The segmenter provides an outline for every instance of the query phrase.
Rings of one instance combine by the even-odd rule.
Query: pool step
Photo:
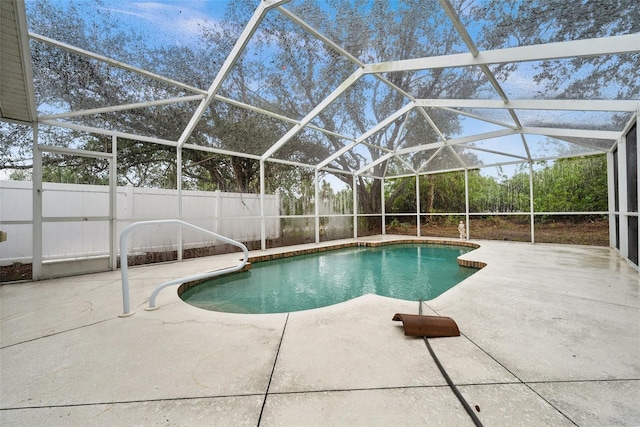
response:
[[[405,336],[421,336],[430,338],[441,337],[447,337],[460,336],[460,331],[455,321],[451,317],[405,314],[398,313],[393,316],[393,321],[403,321]]]

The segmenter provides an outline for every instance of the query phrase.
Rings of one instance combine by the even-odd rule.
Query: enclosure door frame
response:
[[[117,266],[116,245],[116,177],[116,136],[113,137],[112,153],[105,153],[44,145],[38,144],[38,126],[35,124],[33,134],[33,175],[32,198],[33,202],[32,235],[32,281],[40,280],[48,278],[74,274],[79,274],[98,271],[115,270]],[[109,206],[108,215],[91,217],[83,216],[76,216],[49,218],[43,216],[43,201],[42,197],[43,191],[43,153],[52,153],[80,157],[99,159],[107,159],[109,163]],[[84,262],[80,260],[69,272],[69,267],[59,270],[54,263],[45,266],[43,262],[43,224],[61,221],[109,221],[109,252],[106,264],[101,258],[94,261]]]

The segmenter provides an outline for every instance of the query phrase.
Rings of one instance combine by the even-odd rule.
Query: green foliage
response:
[[[538,165],[533,174],[534,196],[534,208],[536,212],[594,212],[607,210],[607,167],[605,154],[585,157],[564,159]],[[482,213],[530,212],[529,168],[527,164],[522,164],[512,176],[506,176],[499,168],[497,176],[486,176],[481,174],[479,170],[473,170],[468,172],[470,212]],[[420,204],[424,213],[465,213],[464,199],[464,172],[452,172],[420,177]],[[386,187],[387,209],[388,213],[411,213],[416,211],[416,193],[414,176],[388,181]]]
[[[77,161],[78,157],[63,163],[54,163],[43,166],[43,171],[42,178],[43,182],[69,183],[78,184],[103,185],[108,185],[109,181],[107,170],[108,166],[105,162],[98,161],[95,167],[90,168],[78,167],[72,166],[70,163],[75,161],[76,164],[85,163],[81,161]],[[103,173],[95,174],[91,171],[101,168]]]
[[[471,212],[526,212],[530,210],[529,199],[529,181],[528,166],[524,163],[517,172],[511,177],[505,176],[500,167],[498,170],[498,176],[488,176],[482,175],[478,170],[469,172],[469,203]]]
[[[534,207],[537,212],[571,212],[608,211],[607,168],[605,155],[593,156],[558,160],[550,164],[541,163],[542,168],[536,171],[534,175]]]
[[[465,212],[464,172],[450,172],[441,174],[428,175],[420,177],[420,200],[421,212],[429,213],[448,212]],[[387,211],[394,213],[409,213],[416,212],[416,181],[413,176],[388,181],[385,187],[385,194]]]
[[[423,195],[421,204],[424,212],[432,213],[443,212],[465,212],[465,206],[464,172],[460,171],[421,177],[427,179],[421,179],[421,188],[426,188],[430,191]],[[430,199],[432,200],[432,205],[428,204]],[[424,186],[425,180],[428,185]]]

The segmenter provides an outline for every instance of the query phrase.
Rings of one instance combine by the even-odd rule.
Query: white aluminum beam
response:
[[[554,137],[567,137],[590,138],[613,140],[617,140],[621,136],[621,132],[615,131],[590,130],[578,129],[556,128],[529,127],[524,127],[519,131],[525,134],[532,134],[549,136]]]
[[[466,168],[467,166],[463,159],[460,156],[452,146],[448,146],[449,150],[454,156],[458,161],[462,167]]]
[[[298,124],[300,122],[298,120],[262,109],[230,98],[225,97],[221,95],[215,95],[214,99],[221,102],[241,108],[259,113],[280,120],[294,124]]]
[[[487,168],[503,166],[516,165],[523,164],[529,162],[526,160],[513,160],[515,161],[501,162],[497,162],[493,163],[483,164],[474,165],[469,167],[470,170]],[[573,155],[571,156],[561,156],[553,157],[553,156],[538,158],[533,158],[532,161],[539,162],[537,161],[555,160],[563,158],[573,158],[577,156]],[[591,155],[598,154],[603,154],[601,153],[587,153],[579,155],[581,156]],[[433,171],[434,174],[442,172],[440,171]]]
[[[516,130],[507,129],[479,134],[459,138],[455,138],[447,140],[446,143],[442,141],[412,147],[408,147],[398,150],[395,154],[404,154],[426,150],[428,149],[439,148],[445,145],[456,145],[471,142],[511,135],[520,133]]]
[[[432,57],[409,59],[365,65],[365,73],[380,73],[458,67],[476,66],[494,64],[523,62],[606,55],[631,53],[640,51],[640,34],[630,34],[626,35],[580,40],[510,48],[479,52],[475,57],[472,53],[446,55]]]
[[[320,243],[320,205],[319,201],[320,199],[319,195],[320,191],[319,176],[319,170],[315,168],[314,175],[314,216],[315,242],[316,244]]]
[[[420,178],[418,174],[416,174],[415,179],[415,186],[416,214],[415,212],[416,218],[416,223],[417,227],[416,228],[417,236],[420,237],[421,235],[421,226],[420,215],[421,211],[420,198]]]
[[[134,109],[145,108],[159,105],[163,105],[202,100],[205,95],[191,95],[193,96],[178,97],[146,102],[127,104],[83,110],[69,112],[50,115],[39,116],[39,120],[46,120],[62,118],[67,118],[90,115],[122,111]]]
[[[421,166],[418,170],[417,172],[419,173],[424,170],[433,159],[441,152],[446,148],[446,145],[443,145],[437,149],[434,153],[434,154],[429,157]]]
[[[109,161],[109,227],[110,231],[109,248],[109,262],[111,270],[114,271],[117,269],[117,252],[118,244],[117,221],[118,217],[117,200],[117,183],[118,179],[117,168],[117,143],[118,138],[116,136],[112,136],[112,147],[111,149],[112,157]]]
[[[204,113],[214,99],[216,94],[223,82],[242,53],[268,10],[286,2],[284,1],[265,0],[260,2],[251,18],[238,38],[235,44],[206,93],[206,98],[202,100],[196,111],[183,131],[178,141],[178,147],[182,147],[190,136]]]
[[[439,0],[440,5],[448,16],[450,20],[453,24],[456,30],[462,39],[469,49],[471,53],[474,57],[478,55],[479,51],[475,45],[465,26],[461,22],[458,15],[452,5],[448,0]]]
[[[359,67],[363,67],[365,64],[345,50],[339,45],[332,40],[325,36],[287,9],[283,7],[279,7],[276,9],[294,23],[321,41],[329,46],[337,52]]]
[[[414,173],[418,173],[417,172],[413,165],[412,165],[406,160],[400,156],[395,156],[399,161],[405,165],[408,169]]]
[[[446,140],[446,136],[444,135],[433,121],[429,115],[424,109],[424,107],[418,107],[417,109],[418,111],[425,119],[431,127],[439,136],[443,141]]]
[[[352,55],[332,40],[322,34],[290,11],[283,7],[279,7],[278,10],[284,15],[297,25],[304,29],[304,30],[328,45],[346,58],[351,62],[355,64],[359,67],[364,67],[365,63],[358,58]],[[374,76],[390,87],[410,100],[412,101],[415,99],[411,95],[391,82],[384,76],[377,74]]]
[[[412,147],[407,147],[397,150],[395,154],[399,156],[406,154],[418,152],[427,150],[432,149],[438,149],[448,144],[443,141],[434,142]],[[454,141],[453,139],[449,141]]]
[[[390,152],[369,163],[361,168],[357,171],[356,170],[355,175],[359,175],[363,173],[367,170],[372,168],[381,163],[395,156],[395,153],[391,152]]]
[[[571,154],[555,156],[532,157],[532,161],[538,162],[543,161],[549,161],[561,159],[569,159],[579,157],[583,157],[601,155],[606,153],[599,149],[594,149],[590,152],[580,153],[579,155]],[[512,164],[510,163],[499,163],[502,164]]]
[[[114,154],[77,149],[73,149],[64,147],[51,146],[38,144],[38,149],[42,152],[47,152],[57,154],[91,158],[112,159],[114,158]]]
[[[294,124],[300,124],[301,121],[291,118],[256,107],[239,101],[224,97],[220,95],[215,95],[215,100],[222,102],[255,112],[283,121]],[[354,140],[354,138],[331,131],[311,124],[307,124],[307,127],[329,135],[352,141]]]
[[[414,107],[414,103],[410,102],[377,124],[368,131],[361,135],[353,142],[342,148],[316,166],[318,168],[324,167],[356,146],[403,115],[408,112]]]
[[[569,137],[555,136],[556,139],[567,142],[574,145],[578,145],[586,148],[591,150],[595,150],[601,152],[607,152],[611,150],[609,149],[596,146],[589,143],[588,139],[584,141],[578,141]],[[612,147],[615,146],[614,141],[611,142]],[[520,136],[522,136],[524,140],[524,134]]]
[[[209,152],[217,154],[232,156],[236,157],[252,159],[256,160],[260,160],[260,155],[254,155],[246,153],[241,153],[214,147],[202,146],[197,145],[193,144],[185,144],[182,148],[189,149],[200,151]]]
[[[361,144],[364,146],[365,146],[378,150],[386,152],[394,152],[395,150],[384,147],[377,145],[369,143],[363,141]]]
[[[638,100],[559,100],[555,99],[551,100],[511,100],[506,103],[501,100],[459,99],[420,99],[415,101],[416,106],[421,107],[444,108],[442,107],[459,108],[511,109],[544,110],[588,111],[606,111],[629,112],[635,112]]]
[[[402,122],[398,131],[395,139],[393,143],[393,149],[388,151],[395,152],[399,146],[405,131],[406,125],[410,116],[409,114],[406,114]]]
[[[292,128],[269,149],[263,154],[262,159],[266,159],[270,157],[287,142],[303,129],[308,123],[326,108],[360,78],[363,74],[363,69],[359,68],[336,88],[336,89],[321,102],[296,125]]]
[[[265,166],[265,161],[260,160],[259,180],[260,184],[260,208],[261,238],[261,250],[264,251],[267,249],[266,242],[266,220],[265,195],[266,191]]]
[[[46,120],[38,122],[43,125],[66,128],[97,134],[112,136],[137,141],[154,143],[176,147],[177,143],[174,141],[138,135],[118,131],[110,130],[64,122],[60,122],[52,120]]]
[[[42,153],[39,148],[39,126],[36,122],[33,127],[33,138],[32,145],[33,149],[32,196],[32,217],[33,221],[32,226],[32,279],[36,281],[41,279],[42,272],[42,261],[43,245],[42,241],[43,231],[43,209],[42,190],[43,160]]]
[[[521,130],[516,130],[508,129],[475,135],[459,138],[451,139],[445,142],[441,141],[413,147],[407,147],[385,155],[361,168],[356,174],[359,174],[384,161],[395,155],[396,156],[432,149],[440,149],[454,145],[458,145],[476,141],[523,133],[536,134],[555,137],[575,137],[592,138],[611,139],[620,132],[602,131],[568,130],[563,129],[543,128],[534,128],[528,127]],[[533,160],[551,160],[562,157],[550,157],[529,159],[529,158],[505,152],[489,150],[483,148],[464,146],[466,148],[514,158],[519,160],[504,163],[499,162],[488,166],[493,166],[503,164],[517,164]],[[581,144],[578,144],[596,151],[602,151],[602,149]],[[422,167],[421,169],[425,167],[431,159],[429,159]],[[470,166],[464,166],[459,169],[468,168]]]
[[[321,169],[319,169],[323,172],[325,172],[340,175],[352,175],[355,173],[354,172],[331,168],[326,167]]]
[[[510,153],[478,147],[465,145],[460,146],[466,149],[479,151],[488,153],[493,154],[520,159],[524,161],[528,161],[531,159],[528,157],[522,156]],[[455,149],[454,152],[455,154]]]
[[[415,169],[411,164],[401,157],[394,152],[389,152],[370,163],[361,168],[359,171],[355,172],[356,175],[362,174],[367,170],[372,168],[377,165],[392,158],[396,158],[399,162],[403,163],[406,167],[408,169],[413,173],[408,176],[412,176],[417,173]],[[388,163],[383,172],[383,176],[379,178],[384,179],[388,167]]]
[[[638,118],[640,117],[640,100],[636,101],[637,108],[634,112],[635,114],[628,120],[623,129],[621,132],[622,135],[626,135],[630,130],[632,126],[638,122]]]
[[[443,110],[449,111],[454,113],[472,118],[478,120],[489,123],[499,126],[512,129],[517,129],[517,127],[512,124],[505,123],[500,121],[491,119],[472,113],[453,108],[448,107],[444,107]]]
[[[353,195],[353,238],[357,240],[358,234],[358,191],[357,178],[358,176],[354,174],[353,177],[352,191]]]
[[[479,56],[480,52],[474,42],[449,0],[440,0],[439,2],[460,36],[474,58]],[[494,75],[485,63],[479,66],[483,72],[501,98],[505,103],[509,100]],[[513,113],[511,113],[517,124],[518,120]]]
[[[535,244],[535,218],[534,214],[535,210],[534,185],[533,175],[534,177],[533,162],[531,161],[528,162],[529,170],[529,202],[530,220],[531,242]]]
[[[29,33],[29,35],[32,39],[76,53],[80,55],[95,59],[113,66],[119,68],[139,74],[195,93],[206,95],[208,93],[201,89],[179,82],[131,65],[82,49],[76,47],[35,33]]]
[[[467,170],[473,170],[501,166],[513,165],[527,163],[527,160],[515,160],[508,162],[500,162],[488,164],[475,165],[471,165],[466,167],[450,168],[446,169],[429,171],[423,171],[418,174],[422,175],[432,175],[450,172],[460,171]],[[403,175],[396,175],[387,178],[400,178],[410,176],[408,177],[414,176],[411,174],[407,174]]]
[[[615,221],[615,202],[617,195],[615,181],[617,177],[614,172],[614,151],[610,151],[606,153],[607,165],[607,190],[609,229],[609,246],[614,249],[617,245]]]

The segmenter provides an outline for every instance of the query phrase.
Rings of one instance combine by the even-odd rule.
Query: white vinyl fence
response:
[[[109,256],[109,186],[43,183],[43,260],[78,259]],[[182,220],[241,242],[257,241],[261,240],[260,195],[253,194],[190,191],[182,191]],[[7,240],[0,243],[0,265],[8,265],[17,262],[27,263],[32,261],[32,182],[0,181],[0,231],[6,233]],[[116,204],[117,236],[129,223],[146,220],[178,218],[178,196],[176,190],[127,187],[118,187]],[[140,227],[128,239],[129,254],[175,250],[178,246],[177,225]],[[183,248],[194,248],[214,245],[215,241],[189,230],[182,230]],[[265,217],[278,216],[280,203],[278,195],[265,195]],[[266,239],[277,238],[280,234],[280,220],[276,218],[266,218]]]

